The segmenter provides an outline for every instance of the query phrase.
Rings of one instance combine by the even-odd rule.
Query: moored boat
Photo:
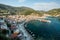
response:
[[[49,20],[41,20],[39,21],[44,22],[51,23],[51,21]]]

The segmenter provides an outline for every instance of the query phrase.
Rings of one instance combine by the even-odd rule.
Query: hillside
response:
[[[47,11],[43,11],[35,10],[31,8],[22,6],[23,7],[15,7],[3,4],[0,4],[0,14],[3,13],[1,14],[6,13],[10,13],[10,15],[21,14],[26,15],[30,15],[32,13],[41,15],[45,14],[54,15],[55,16],[60,14],[60,8],[56,9],[53,9],[46,12]]]
[[[0,4],[0,13],[3,12],[1,13],[6,13],[10,12],[11,13],[15,13],[15,11],[16,11],[14,7],[2,4]]]
[[[3,12],[3,13],[7,12],[5,13],[10,12],[10,14],[25,14],[26,13],[27,15],[28,12],[31,13],[34,11],[36,11],[31,8],[25,7],[14,7],[2,4],[0,4],[0,13]]]
[[[56,9],[53,9],[48,11],[49,14],[53,15],[57,16],[55,15],[60,15],[60,8]]]

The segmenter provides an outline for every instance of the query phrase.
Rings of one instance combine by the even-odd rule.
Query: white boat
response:
[[[42,22],[46,22],[51,23],[51,21],[49,20],[39,20]]]

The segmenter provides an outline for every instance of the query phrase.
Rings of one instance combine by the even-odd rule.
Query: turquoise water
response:
[[[34,32],[31,34],[35,34],[36,38],[38,36],[46,38],[53,38],[51,37],[56,38],[59,40],[60,40],[59,37],[60,39],[60,22],[57,18],[53,17],[47,17],[46,20],[50,20],[52,22],[50,23],[45,22],[41,22],[38,20],[33,20],[27,23],[27,25],[26,29],[29,31]]]

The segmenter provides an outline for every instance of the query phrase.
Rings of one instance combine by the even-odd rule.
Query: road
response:
[[[19,31],[20,29],[23,33],[25,37],[26,38],[21,39],[24,40],[34,40],[30,34],[28,33],[24,27],[24,23],[26,22],[22,21],[24,22],[18,23],[18,24]]]

